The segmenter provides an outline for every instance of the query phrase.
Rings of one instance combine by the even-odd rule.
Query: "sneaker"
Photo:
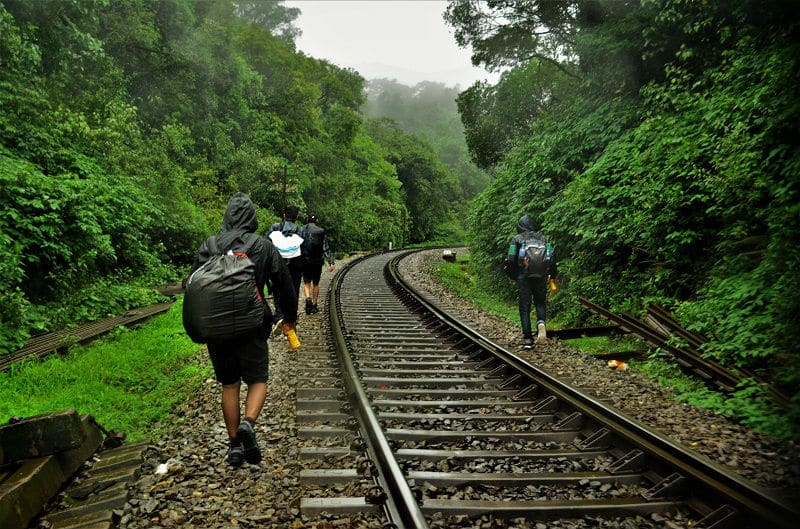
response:
[[[533,342],[532,338],[526,337],[525,337],[523,341],[523,348],[526,349],[531,349],[533,346]]]
[[[545,322],[538,322],[537,327],[538,334],[537,335],[536,342],[539,343],[543,343],[547,341]]]
[[[237,467],[241,466],[244,460],[244,450],[241,442],[232,442],[229,449],[226,459],[227,462],[230,466]]]
[[[247,420],[241,422],[237,430],[237,438],[241,443],[243,450],[243,456],[246,461],[251,464],[258,464],[261,460],[261,453],[258,445],[256,441],[256,437],[254,428]]]
[[[317,304],[313,304],[312,307],[312,312],[310,313],[318,313],[319,311]]]
[[[274,338],[278,336],[282,333],[282,327],[283,319],[279,317],[273,324],[270,336]]]
[[[306,298],[305,309],[305,313],[308,315],[312,314],[314,311],[315,306],[312,304],[312,300],[310,298]]]

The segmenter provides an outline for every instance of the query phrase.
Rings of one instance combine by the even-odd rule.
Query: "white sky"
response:
[[[283,5],[300,8],[301,14],[293,24],[303,32],[296,42],[298,49],[313,57],[327,60],[343,68],[353,68],[367,79],[384,78],[395,79],[403,84],[412,85],[424,80],[438,82],[466,89],[477,80],[487,79],[494,83],[499,77],[471,65],[470,50],[458,48],[450,28],[441,17],[448,3],[444,0],[286,0]]]

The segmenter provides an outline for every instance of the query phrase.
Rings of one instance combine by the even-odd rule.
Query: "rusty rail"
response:
[[[165,302],[137,309],[130,310],[121,315],[91,322],[72,328],[41,335],[30,339],[22,349],[0,357],[0,371],[6,370],[12,365],[26,358],[33,357],[41,358],[49,354],[66,348],[77,343],[85,343],[106,333],[120,326],[129,326],[168,310],[174,302]]]
[[[649,312],[657,320],[658,328],[654,328],[629,316],[617,314],[583,297],[579,297],[579,302],[592,312],[618,325],[671,355],[683,370],[700,377],[709,385],[727,392],[731,392],[748,377],[763,385],[766,391],[777,404],[785,407],[790,403],[790,399],[776,388],[763,380],[754,373],[746,369],[738,368],[734,371],[713,360],[703,358],[698,347],[707,340],[682,328],[673,317],[664,317],[665,310]],[[690,345],[683,347],[677,347],[666,342],[672,334],[682,338]]]
[[[677,319],[665,309],[657,305],[651,305],[647,307],[648,317],[665,330],[666,338],[673,335],[685,340],[688,345],[682,348],[683,349],[698,357],[702,356],[699,348],[709,340],[701,335],[688,330],[682,327]],[[751,378],[764,386],[767,392],[776,403],[784,407],[788,406],[791,401],[790,397],[769,383],[753,371],[746,368],[738,368],[743,378]]]

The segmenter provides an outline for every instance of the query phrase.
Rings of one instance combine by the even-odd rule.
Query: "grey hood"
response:
[[[535,227],[532,220],[528,215],[523,215],[519,220],[517,226],[517,232],[522,233],[531,231],[535,231]]]

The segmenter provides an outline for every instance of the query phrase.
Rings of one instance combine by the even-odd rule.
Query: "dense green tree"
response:
[[[467,144],[476,163],[485,169],[490,169],[498,163],[513,145],[516,138],[528,132],[532,124],[552,105],[557,103],[557,83],[562,76],[557,68],[533,62],[505,71],[496,85],[491,85],[485,82],[477,83],[459,95],[457,101],[460,114],[465,127]]]
[[[295,51],[291,24],[298,12],[279,3],[177,0],[91,0],[26,2],[0,1],[0,198],[0,287],[0,350],[16,348],[33,332],[123,309],[146,300],[151,290],[136,287],[137,282],[157,282],[180,274],[168,266],[186,266],[203,237],[217,229],[229,194],[240,189],[250,194],[259,207],[261,224],[265,227],[277,218],[284,200],[315,211],[328,223],[337,251],[377,248],[406,239],[402,219],[409,216],[395,166],[388,162],[386,150],[365,134],[361,113],[364,80],[356,73]],[[281,178],[285,172],[288,176],[285,198]]]
[[[481,2],[477,0],[450,0],[444,18],[454,28],[456,40],[460,46],[473,48],[472,62],[476,65],[483,64],[491,71],[536,60],[549,63],[571,75],[577,75],[574,58],[576,54],[575,43],[580,20],[591,18],[591,13],[599,7],[600,2],[579,0],[527,0],[520,2],[503,1],[491,2]]]
[[[234,2],[237,14],[242,17],[257,24],[264,29],[288,42],[293,42],[295,38],[299,36],[302,32],[292,24],[300,14],[300,8],[285,6],[283,0],[262,1],[256,0],[239,0]]]
[[[402,189],[410,216],[409,221],[410,242],[420,242],[430,239],[436,232],[437,228],[442,222],[449,220],[450,206],[458,195],[457,181],[438,160],[436,155],[429,145],[416,136],[404,132],[396,122],[386,118],[367,122],[367,132],[387,151],[386,159],[396,167],[397,177],[403,185]]]
[[[574,296],[583,295],[621,310],[637,311],[652,299],[677,309],[685,324],[711,338],[704,350],[724,363],[760,370],[795,396],[800,385],[795,354],[787,354],[798,337],[798,254],[790,240],[798,219],[798,94],[797,4],[783,3],[661,0],[646,2],[475,2],[455,0],[447,13],[462,42],[476,46],[474,60],[495,67],[509,67],[497,86],[475,85],[458,100],[474,157],[498,168],[495,182],[475,200],[471,221],[475,259],[488,271],[483,280],[495,288],[503,288],[497,266],[508,234],[521,214],[528,213],[555,240],[565,286],[551,308],[565,320],[580,323],[586,315],[574,308]],[[532,110],[520,104],[493,106],[507,85],[514,97],[540,89],[542,105]],[[791,422],[799,411],[792,408],[776,431],[793,436]],[[528,114],[530,123],[513,119]],[[550,79],[543,66],[552,63]]]

